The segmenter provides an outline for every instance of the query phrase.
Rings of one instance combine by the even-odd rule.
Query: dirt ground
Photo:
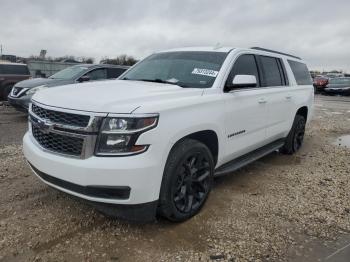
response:
[[[171,223],[161,219],[154,223],[143,225],[133,224],[105,217],[83,201],[48,187],[36,178],[31,172],[25,162],[21,151],[21,139],[27,127],[27,117],[6,106],[0,106],[0,261],[210,261],[350,261],[350,248],[346,248],[350,241],[350,147],[337,145],[345,141],[337,139],[343,135],[350,135],[350,98],[317,96],[314,117],[307,130],[303,148],[293,156],[282,155],[276,152],[230,175],[216,179],[214,189],[200,214],[188,221],[180,224]]]

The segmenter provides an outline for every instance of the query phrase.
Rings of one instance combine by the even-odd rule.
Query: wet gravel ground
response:
[[[350,241],[350,150],[346,145],[338,146],[336,142],[341,135],[350,135],[350,98],[317,96],[314,119],[308,126],[303,148],[293,156],[282,155],[276,152],[230,175],[216,179],[214,189],[201,213],[189,221],[179,224],[173,224],[161,219],[154,223],[143,225],[132,224],[103,216],[85,202],[48,187],[34,177],[23,159],[21,148],[21,140],[26,128],[26,116],[6,106],[0,106],[0,261],[209,261],[350,261],[350,248],[346,248]]]

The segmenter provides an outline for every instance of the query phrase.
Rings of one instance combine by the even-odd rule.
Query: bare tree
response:
[[[79,62],[89,64],[93,64],[94,62],[94,58],[90,57],[76,57],[72,55],[68,55],[59,57],[50,57],[50,56],[43,58],[39,56],[35,56],[33,55],[28,58],[31,60],[37,60],[55,62],[60,62],[64,61],[73,62]]]
[[[90,57],[80,57],[79,60],[80,61],[83,63],[89,64],[93,64],[94,62],[94,58]]]
[[[125,65],[129,66],[134,65],[137,61],[133,56],[129,56],[125,54],[123,54],[116,57],[117,58],[112,58],[104,57],[100,62],[100,63],[105,64]]]

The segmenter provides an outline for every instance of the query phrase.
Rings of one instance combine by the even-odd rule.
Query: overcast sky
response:
[[[129,54],[139,59],[157,50],[186,46],[213,46],[219,43],[223,45],[242,47],[259,46],[291,53],[302,57],[307,61],[311,69],[343,69],[350,72],[350,0],[329,1],[313,0],[295,0],[291,1],[259,0],[222,1],[198,0],[137,0],[103,0],[96,1],[80,0],[40,0],[34,1],[0,0],[0,42],[3,46],[3,53],[21,56],[38,55],[41,49],[46,49],[49,57],[69,55],[94,57],[98,63],[103,56],[114,57],[120,54]]]

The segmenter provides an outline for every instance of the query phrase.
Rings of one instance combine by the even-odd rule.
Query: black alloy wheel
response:
[[[198,213],[204,204],[211,190],[214,171],[214,161],[211,153],[207,146],[200,142],[192,139],[183,139],[177,143],[171,151],[168,157],[163,176],[159,201],[159,213],[167,219],[178,222],[183,221],[193,216]]]
[[[195,152],[188,156],[181,164],[178,169],[177,176],[177,182],[174,186],[173,193],[174,191],[173,200],[175,205],[178,210],[183,213],[188,213],[199,208],[202,204],[209,192],[210,187],[211,183],[210,170],[209,160],[205,155],[200,152]]]
[[[305,131],[305,121],[300,121],[296,124],[295,128],[294,141],[293,140],[294,152],[295,152],[301,148],[303,142]]]
[[[301,147],[303,143],[304,138],[306,121],[303,115],[296,115],[294,120],[293,125],[285,141],[285,142],[284,146],[280,149],[280,152],[286,154],[292,154],[299,150]]]

